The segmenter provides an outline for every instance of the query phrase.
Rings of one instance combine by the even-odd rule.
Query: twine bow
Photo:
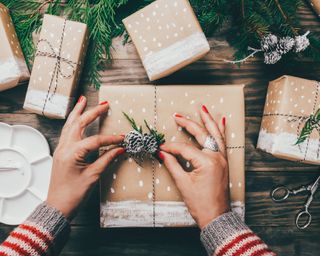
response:
[[[58,52],[56,52],[52,44],[46,39],[40,39],[38,42],[37,47],[36,56],[42,56],[51,58],[55,59],[55,63],[53,71],[47,92],[45,100],[42,111],[42,115],[46,115],[44,113],[47,102],[52,99],[52,98],[56,93],[58,86],[59,76],[63,77],[65,79],[69,79],[74,76],[78,63],[73,61],[69,58],[63,57],[61,55],[62,46],[64,37],[66,24],[66,20],[64,20],[63,29],[61,34],[60,43],[59,45]],[[71,73],[69,74],[64,73],[61,67],[61,63],[66,63],[71,71]],[[44,43],[49,47],[50,51],[41,51],[39,48],[40,43]],[[53,82],[54,82],[54,88],[51,97],[49,97]]]

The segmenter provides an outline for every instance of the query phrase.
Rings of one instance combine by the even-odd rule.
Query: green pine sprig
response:
[[[302,143],[309,138],[314,129],[315,129],[319,131],[317,128],[319,127],[320,119],[320,108],[319,108],[314,115],[310,115],[310,116],[305,123],[295,144],[296,145],[298,145]]]
[[[156,138],[157,144],[160,145],[164,143],[165,143],[165,138],[164,140],[165,135],[161,133],[159,133],[156,129],[150,128],[150,127],[145,119],[144,122],[151,135]]]
[[[133,129],[140,133],[141,134],[143,134],[142,126],[139,126],[138,128],[138,126],[133,118],[132,118],[127,114],[124,112],[123,113],[124,115],[131,125]]]

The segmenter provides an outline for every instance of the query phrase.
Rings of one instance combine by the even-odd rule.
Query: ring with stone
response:
[[[219,147],[217,143],[215,138],[212,136],[210,135],[206,137],[203,147],[204,149],[208,149],[212,151],[217,152],[219,151]]]

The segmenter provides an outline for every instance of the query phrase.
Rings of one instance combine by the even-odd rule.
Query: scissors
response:
[[[316,180],[316,181],[308,185],[304,185],[298,188],[294,189],[289,189],[288,187],[284,186],[280,186],[274,189],[271,193],[271,197],[274,202],[280,202],[284,201],[291,195],[295,195],[305,191],[309,192],[309,195],[307,199],[303,209],[297,214],[295,221],[296,227],[301,230],[306,228],[310,225],[312,218],[312,217],[309,211],[309,207],[314,198],[314,196],[318,189],[320,185],[320,175]],[[301,224],[299,223],[304,222]]]

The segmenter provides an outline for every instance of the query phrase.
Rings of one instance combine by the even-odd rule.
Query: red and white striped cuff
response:
[[[27,256],[25,255],[39,256],[44,255],[47,251],[52,242],[53,238],[48,232],[43,230],[44,229],[34,224],[22,224],[14,230],[9,236],[0,246],[0,256]]]
[[[201,232],[201,240],[205,248],[210,256],[214,255],[217,256],[236,256],[240,255],[245,256],[272,256],[276,255],[268,247],[255,233],[250,230],[240,218],[236,213],[228,212],[220,216],[207,225]]]
[[[45,202],[37,207],[25,222],[12,231],[8,238],[0,245],[0,256],[40,256],[49,254],[49,250],[54,254],[58,254],[63,246],[70,231],[70,226],[68,220],[55,208],[48,206]]]

